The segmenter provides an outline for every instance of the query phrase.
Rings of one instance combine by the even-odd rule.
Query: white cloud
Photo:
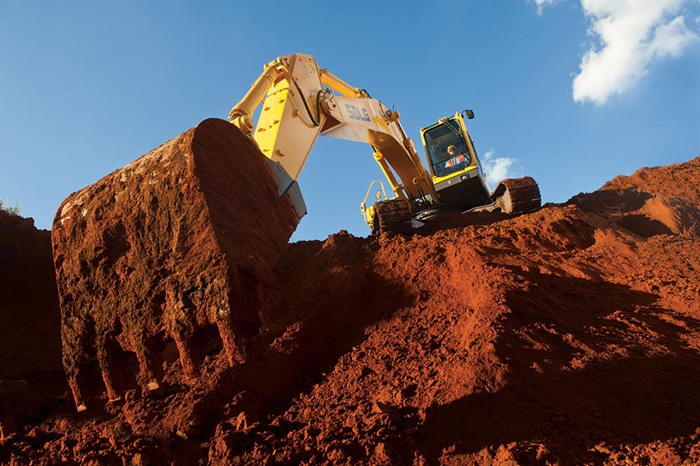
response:
[[[482,163],[484,174],[489,185],[493,190],[501,180],[508,178],[512,178],[521,176],[522,169],[516,159],[508,157],[495,157],[495,150],[489,150],[482,156]]]
[[[538,10],[538,14],[541,15],[543,10],[544,6],[553,4],[559,1],[560,0],[529,0],[537,5]]]
[[[589,34],[595,37],[599,45],[593,44],[583,57],[580,66],[580,72],[575,78],[573,84],[573,99],[578,102],[591,101],[599,105],[605,104],[611,96],[621,94],[631,89],[646,73],[651,62],[658,58],[666,56],[677,57],[690,44],[699,37],[687,28],[684,16],[678,14],[682,5],[688,0],[580,0],[584,11],[591,21]]]

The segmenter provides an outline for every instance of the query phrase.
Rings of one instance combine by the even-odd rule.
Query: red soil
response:
[[[0,442],[0,464],[252,464],[541,465],[606,464],[692,465],[700,463],[700,232],[699,190],[700,160],[682,164],[641,170],[631,177],[619,177],[592,193],[515,218],[494,214],[445,215],[411,234],[358,239],[341,231],[323,241],[291,243],[274,267],[282,297],[279,307],[270,313],[267,329],[251,339],[246,363],[232,370],[220,345],[212,344],[199,378],[185,382],[177,355],[164,358],[163,391],[143,392],[132,384],[122,403],[75,414],[67,387],[62,386],[61,399],[43,410],[40,417]]]
[[[0,439],[18,430],[22,423],[39,421],[40,410],[55,402],[62,394],[55,389],[65,384],[61,364],[61,348],[59,326],[59,311],[51,252],[50,235],[49,231],[37,230],[32,219],[26,219],[0,210]]]
[[[127,386],[128,358],[137,360],[140,385],[151,391],[159,387],[162,360],[158,355],[173,341],[188,379],[197,378],[201,334],[219,333],[231,366],[244,361],[244,341],[264,323],[269,312],[280,304],[279,286],[271,270],[300,220],[286,197],[281,200],[270,168],[254,144],[234,126],[224,120],[208,119],[121,169],[68,197],[59,207],[51,232],[61,308],[63,361],[78,410],[87,408],[89,394],[100,389],[89,380],[97,365],[110,401],[121,399]]]

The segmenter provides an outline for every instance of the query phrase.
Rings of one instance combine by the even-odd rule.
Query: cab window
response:
[[[432,170],[435,176],[443,177],[465,169],[471,164],[471,157],[459,123],[456,119],[452,119],[445,122],[430,129],[425,132],[424,137]]]

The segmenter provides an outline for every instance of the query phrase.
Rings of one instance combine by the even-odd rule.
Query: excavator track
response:
[[[500,182],[492,196],[496,208],[502,212],[517,214],[537,211],[541,206],[541,197],[538,185],[532,177],[523,177],[515,179],[506,179]]]
[[[380,234],[385,232],[402,233],[410,230],[410,222],[411,214],[409,200],[401,198],[396,198],[378,202],[374,205],[375,210],[372,234]]]

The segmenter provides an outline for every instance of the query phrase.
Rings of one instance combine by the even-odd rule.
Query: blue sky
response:
[[[402,124],[422,154],[419,128],[469,107],[477,114],[468,126],[480,155],[487,160],[493,177],[531,175],[539,182],[544,202],[563,202],[579,192],[591,192],[618,174],[629,174],[641,167],[683,162],[700,154],[700,0],[560,0],[320,2],[147,1],[62,1],[0,0],[0,198],[11,204],[19,202],[21,215],[33,217],[38,227],[49,229],[58,205],[69,195],[128,163],[208,117],[224,118],[261,72],[264,64],[281,55],[299,52],[312,54],[321,66],[400,112]],[[309,211],[292,239],[321,239],[344,228],[359,237],[369,234],[358,209],[371,180],[383,178],[368,145],[320,137],[299,180]]]

